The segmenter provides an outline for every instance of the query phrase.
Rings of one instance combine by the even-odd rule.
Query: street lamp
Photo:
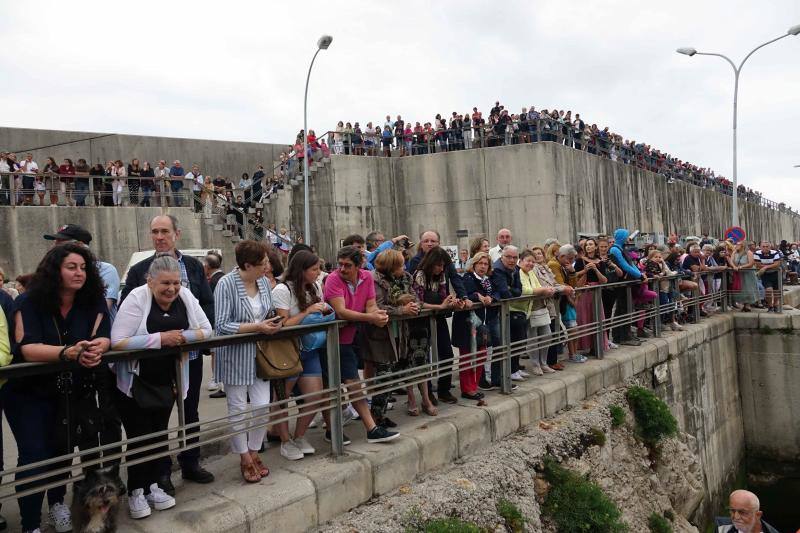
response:
[[[739,226],[738,207],[738,198],[737,189],[738,185],[737,174],[737,115],[738,87],[741,70],[744,64],[751,55],[761,48],[767,45],[789,36],[797,36],[800,32],[800,25],[795,25],[787,30],[785,34],[764,43],[758,46],[748,53],[737,67],[730,58],[722,54],[698,52],[695,48],[688,47],[676,49],[678,53],[691,57],[695,55],[700,55],[717,56],[727,61],[733,69],[735,74],[733,109],[733,180],[732,226]]]
[[[311,71],[315,60],[319,52],[328,48],[332,42],[332,36],[328,35],[322,35],[317,42],[317,50],[314,55],[310,64],[307,76],[305,88],[304,101],[303,157],[304,163],[304,241],[306,245],[311,245],[310,226],[309,185],[309,178],[308,176],[309,168],[307,140],[308,135],[307,116],[307,103],[308,89]]]

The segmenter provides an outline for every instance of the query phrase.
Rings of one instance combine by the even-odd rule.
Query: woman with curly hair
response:
[[[16,300],[14,335],[16,343],[14,362],[77,362],[79,366],[74,366],[67,371],[11,380],[4,388],[7,419],[17,443],[19,455],[17,465],[22,466],[70,453],[75,445],[84,449],[98,446],[96,420],[92,420],[93,432],[81,422],[92,418],[91,409],[97,409],[94,399],[96,376],[93,370],[101,364],[101,357],[110,347],[110,322],[104,296],[104,287],[93,256],[87,248],[79,244],[67,243],[51,249],[39,264],[26,292]],[[47,490],[50,517],[57,531],[68,531],[72,528],[69,508],[63,503],[67,487],[61,486]],[[36,531],[41,525],[41,509],[44,491],[19,498],[22,531]],[[70,464],[70,460],[18,473],[17,478],[29,477]],[[67,477],[63,474],[32,483],[16,486],[19,491]],[[90,395],[92,402],[83,401]]]

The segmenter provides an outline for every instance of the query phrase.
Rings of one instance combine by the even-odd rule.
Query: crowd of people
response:
[[[441,370],[437,380],[403,386],[409,416],[437,416],[439,402],[458,403],[451,380],[456,366],[461,399],[485,405],[485,393],[502,386],[501,362],[492,352],[503,345],[498,302],[514,298],[509,304],[510,342],[526,345],[525,353],[511,358],[511,381],[519,382],[562,370],[621,344],[636,345],[654,333],[656,322],[680,331],[683,323],[716,312],[718,300],[704,299],[701,306],[688,305],[687,297],[721,291],[724,275],[733,305],[745,313],[754,306],[779,311],[782,264],[800,271],[797,243],[737,243],[695,238],[636,248],[626,229],[566,244],[549,238],[540,245],[517,246],[509,229],[500,229],[494,245],[486,238],[478,237],[453,260],[434,229],[422,232],[416,245],[404,234],[387,240],[380,231],[345,237],[332,265],[300,242],[284,255],[267,240],[242,240],[231,259],[211,250],[202,261],[181,253],[179,221],[172,215],[160,215],[149,223],[155,254],[130,268],[122,290],[116,269],[91,253],[92,234],[71,223],[44,237],[55,242],[33,273],[17,284],[17,295],[0,289],[0,364],[31,362],[75,362],[69,371],[10,379],[0,390],[6,417],[18,445],[18,467],[120,441],[124,430],[127,439],[150,436],[125,445],[130,460],[161,452],[166,455],[127,467],[127,500],[129,516],[138,520],[176,505],[166,433],[177,395],[183,399],[185,424],[198,423],[204,352],[181,346],[215,336],[259,333],[269,336],[288,326],[346,321],[339,333],[339,370],[349,398],[348,414],[364,424],[367,442],[392,442],[399,434],[387,413],[393,398],[389,393],[365,394],[362,380],[410,371],[431,362],[433,331]],[[276,376],[265,371],[258,362],[271,349],[254,342],[235,343],[212,350],[215,397],[225,398],[233,430],[248,430],[231,437],[231,450],[238,458],[243,480],[252,484],[270,475],[259,453],[265,440],[280,441],[280,455],[292,461],[317,452],[306,436],[328,381],[325,332],[303,335],[294,355],[297,372]],[[72,529],[70,510],[65,504],[65,485],[19,497],[22,531],[39,532],[43,499],[47,497],[50,519],[59,533]],[[214,483],[214,475],[201,466],[199,446],[183,450],[177,458],[184,481]],[[304,395],[294,428],[280,420],[269,426],[270,410],[287,404],[292,394]],[[104,361],[108,350],[147,350],[175,348],[135,360]],[[71,464],[67,461],[17,473],[18,480]],[[623,316],[597,343],[594,324]],[[101,467],[118,473],[120,460],[106,460],[84,472]],[[661,316],[646,313],[644,307],[659,299]],[[331,441],[330,411],[324,411],[325,440]],[[189,444],[197,442],[198,426],[186,430]],[[417,315],[426,310],[438,312],[434,322]],[[620,280],[632,282],[632,304]],[[59,472],[46,481],[65,480],[69,474]],[[250,427],[254,411],[263,422]],[[36,485],[21,483],[18,492]],[[121,451],[113,446],[102,455]]]
[[[338,154],[374,156],[409,156],[486,147],[549,141],[664,175],[670,181],[681,180],[728,195],[732,195],[732,182],[712,169],[683,160],[644,142],[626,138],[608,128],[585,122],[580,114],[571,111],[541,109],[522,107],[519,112],[513,112],[497,101],[486,116],[476,107],[462,114],[453,110],[450,116],[437,114],[433,122],[404,120],[401,115],[387,115],[384,122],[368,122],[362,127],[359,122],[339,122],[330,133],[327,144],[309,136],[309,145],[315,151]],[[739,184],[737,191],[741,198],[775,209],[787,210],[785,203],[768,200],[759,192]],[[302,149],[302,131],[298,139]]]

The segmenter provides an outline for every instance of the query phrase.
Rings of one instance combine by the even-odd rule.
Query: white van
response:
[[[127,275],[131,267],[145,259],[149,258],[155,254],[155,250],[147,250],[143,251],[134,252],[131,257],[120,280],[120,294],[124,288]],[[221,257],[223,252],[219,249],[180,249],[181,254],[190,256],[196,258],[202,262],[209,251],[213,251],[219,253]]]

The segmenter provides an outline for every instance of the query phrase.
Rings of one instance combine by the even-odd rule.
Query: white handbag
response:
[[[551,321],[549,313],[547,307],[544,307],[533,311],[529,318],[531,327],[540,327],[550,325]]]

